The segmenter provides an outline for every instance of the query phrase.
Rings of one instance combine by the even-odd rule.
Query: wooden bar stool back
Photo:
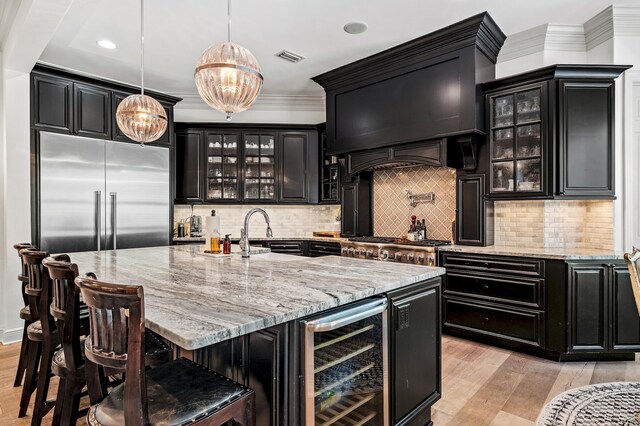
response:
[[[115,387],[102,402],[90,408],[87,418],[88,425],[120,425],[135,426],[151,424],[174,425],[190,424],[207,425],[221,425],[232,419],[245,426],[255,424],[255,399],[253,391],[210,370],[185,359],[179,359],[146,371],[144,367],[144,294],[142,286],[111,284],[80,276],[75,280],[89,309],[90,315],[90,335],[85,342],[85,356],[91,361],[101,365],[115,368],[125,367],[125,383]]]
[[[43,260],[49,256],[47,252],[23,249],[20,253],[25,263],[28,273],[29,281],[25,287],[25,291],[29,298],[29,304],[32,317],[34,322],[27,327],[27,335],[32,344],[30,343],[27,365],[27,371],[20,404],[19,418],[25,415],[35,384],[36,394],[32,417],[32,426],[40,425],[42,419],[53,407],[55,401],[47,401],[51,371],[51,366],[53,355],[59,343],[59,336],[55,327],[55,322],[48,309],[51,299],[51,282],[47,270],[43,265]]]
[[[23,299],[24,305],[20,310],[19,316],[24,322],[20,353],[18,365],[14,382],[14,387],[20,386],[26,370],[29,340],[27,336],[27,328],[33,321],[31,315],[28,296],[25,291],[28,281],[28,271],[20,253],[21,250],[26,249],[36,249],[31,243],[19,243],[13,245],[13,248],[17,250],[18,257],[20,261],[21,267],[20,273],[18,275],[18,280],[21,285],[21,294]]]
[[[632,253],[625,253],[624,256],[626,262],[630,273],[631,284],[634,297],[639,314],[640,314],[640,249],[633,247]]]
[[[84,318],[79,296],[80,292],[75,283],[75,279],[78,275],[78,268],[76,264],[70,262],[69,256],[65,255],[46,258],[42,263],[48,269],[52,284],[53,292],[53,300],[50,306],[51,315],[56,319],[57,327],[59,331],[62,348],[55,352],[52,365],[52,372],[60,378],[52,425],[61,425],[75,424],[76,419],[87,413],[79,411],[80,400],[84,386],[99,386],[97,367],[93,364],[86,365],[82,352],[81,336],[88,334],[88,326],[83,326]]]

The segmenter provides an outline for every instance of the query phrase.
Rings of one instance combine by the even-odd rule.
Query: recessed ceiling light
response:
[[[344,25],[344,31],[350,34],[359,34],[363,33],[367,30],[368,26],[365,22],[350,22]]]
[[[111,41],[106,39],[104,39],[97,41],[97,43],[100,47],[107,49],[114,49],[117,47],[115,43]]]

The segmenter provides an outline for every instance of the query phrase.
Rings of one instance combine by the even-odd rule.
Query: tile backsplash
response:
[[[455,215],[456,170],[442,167],[421,166],[419,167],[382,169],[374,172],[373,183],[373,200],[374,234],[381,236],[401,236],[407,233],[410,223],[410,216],[414,214],[420,219],[426,218],[428,238],[433,239],[452,240],[452,221]],[[435,192],[435,203],[421,203],[414,207],[410,206],[406,192],[407,188],[415,194]]]
[[[194,205],[193,213],[200,216],[204,219],[211,214],[211,210],[216,209],[216,215],[220,217],[221,230],[223,234],[232,234],[232,238],[240,238],[240,230],[244,224],[244,217],[249,210],[255,207],[263,208],[269,216],[274,237],[303,237],[312,236],[313,231],[340,231],[340,223],[335,221],[340,209],[338,205],[316,205],[312,206],[300,205],[284,206],[286,205]],[[265,236],[266,228],[264,218],[259,213],[252,216],[249,227],[250,237],[257,238]],[[174,205],[174,223],[191,216],[191,206],[185,205]]]
[[[495,201],[495,244],[506,246],[524,245],[537,248],[587,248],[614,249],[613,208],[613,201],[577,200],[566,201],[562,200],[545,200],[543,201]]]

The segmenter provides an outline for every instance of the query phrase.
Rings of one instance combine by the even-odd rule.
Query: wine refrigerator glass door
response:
[[[388,375],[387,371],[388,359],[386,298],[377,297],[354,303],[328,314],[302,322],[304,328],[305,392],[305,425],[310,426],[348,425],[369,426],[388,426]]]

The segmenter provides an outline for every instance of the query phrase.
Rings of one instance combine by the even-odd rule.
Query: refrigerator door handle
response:
[[[97,190],[99,191],[95,191],[95,205],[96,203],[95,218],[96,235],[97,243],[97,251],[101,251],[101,231],[102,227],[101,220],[101,197],[102,199],[101,191]]]
[[[376,298],[374,299],[350,308],[310,321],[304,322],[307,332],[324,332],[334,330],[362,319],[382,313],[387,307],[387,298]]]
[[[111,207],[112,217],[111,216],[112,225],[111,223],[112,228],[113,250],[117,250],[117,192],[110,192],[111,202]]]

